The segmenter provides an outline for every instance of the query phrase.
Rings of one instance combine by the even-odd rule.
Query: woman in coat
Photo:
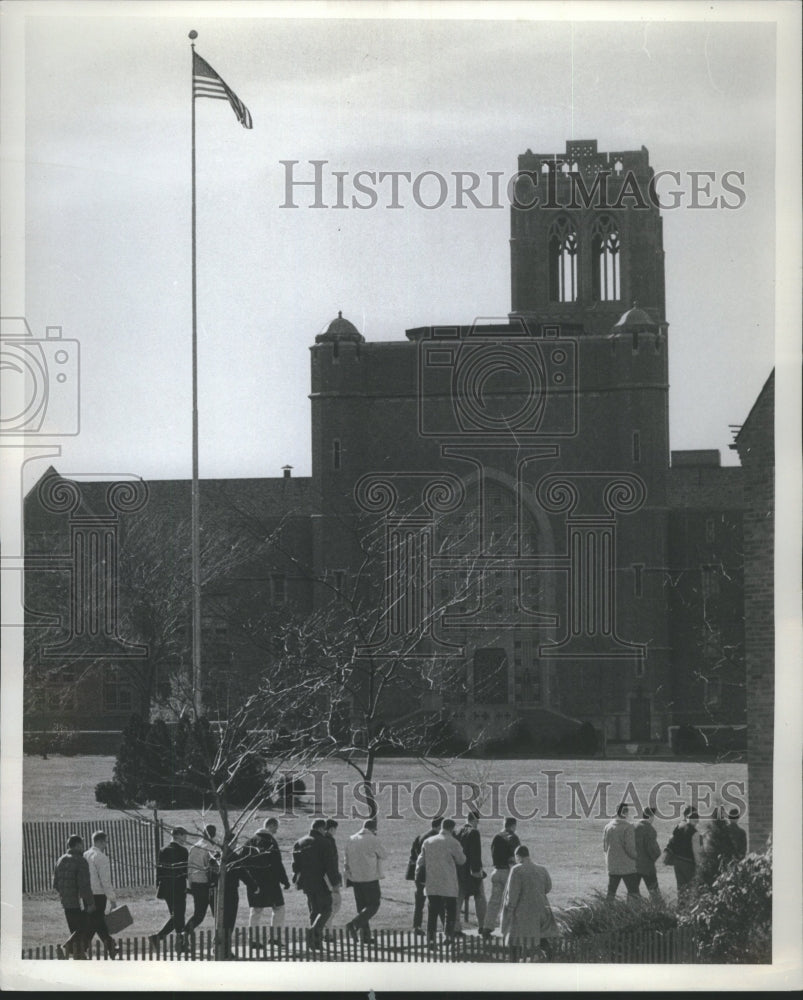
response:
[[[538,948],[544,949],[548,957],[552,954],[549,939],[559,934],[547,897],[553,885],[547,869],[530,861],[528,848],[522,845],[515,850],[516,863],[510,872],[503,901],[501,926],[502,934],[506,934],[512,961],[517,961],[525,954],[533,955]]]
[[[250,909],[249,920],[249,928],[263,926],[267,921],[266,909],[272,910],[271,923],[271,937],[278,941],[285,918],[285,904],[282,888],[289,889],[289,881],[276,840],[268,830],[264,829],[259,831],[248,843],[243,854],[243,863],[250,879],[247,885],[247,898]],[[252,946],[257,949],[262,947],[260,942],[252,941]]]

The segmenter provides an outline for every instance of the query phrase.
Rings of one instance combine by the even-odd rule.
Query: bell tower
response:
[[[529,150],[519,157],[515,202],[511,208],[511,252],[512,314],[539,321],[580,324],[588,334],[608,334],[620,316],[635,301],[659,327],[665,324],[664,261],[661,219],[652,187],[654,172],[649,164],[647,150],[599,153],[596,140],[567,141],[564,154],[536,154]]]

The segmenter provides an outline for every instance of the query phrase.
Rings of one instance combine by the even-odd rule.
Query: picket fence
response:
[[[70,835],[77,834],[83,837],[85,848],[91,847],[91,834],[101,827],[109,836],[112,881],[117,886],[138,887],[153,885],[155,875],[154,860],[161,846],[161,832],[149,823],[128,819],[115,819],[91,822],[23,822],[22,891],[27,894],[47,891],[52,888],[55,865],[58,859],[66,850],[67,841]]]
[[[285,927],[279,940],[272,939],[268,927],[258,928],[236,928],[230,937],[229,958],[233,960],[317,962],[507,962],[511,960],[510,951],[499,937],[486,939],[471,935],[451,941],[441,936],[434,946],[428,946],[426,939],[409,931],[377,930],[371,942],[355,941],[341,927],[332,933],[318,950],[310,947],[308,928]],[[698,961],[695,939],[691,927],[679,927],[663,931],[639,930],[595,935],[584,938],[563,938],[553,942],[552,963],[689,964]],[[185,961],[211,961],[215,959],[215,932],[208,930],[194,933],[182,952],[178,950],[172,934],[154,947],[146,936],[118,939],[118,960]],[[24,949],[22,959],[45,960],[58,958],[53,945]],[[525,961],[544,961],[543,953],[532,942],[523,947],[520,957]],[[100,941],[95,940],[89,956],[93,960],[109,960]],[[222,939],[218,942],[219,954],[224,955]]]

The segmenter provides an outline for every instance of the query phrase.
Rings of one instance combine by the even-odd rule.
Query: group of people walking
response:
[[[604,829],[603,843],[608,875],[608,899],[614,899],[620,882],[624,881],[628,898],[639,898],[642,880],[652,900],[661,901],[656,864],[663,853],[664,863],[674,868],[678,897],[681,901],[698,879],[711,883],[727,862],[744,858],[747,852],[747,838],[745,830],[738,824],[739,810],[734,808],[726,815],[720,806],[704,835],[698,831],[699,813],[690,805],[684,809],[682,822],[674,828],[670,839],[663,852],[658,844],[657,834],[654,828],[655,810],[650,807],[644,809],[641,817],[634,826],[629,819],[630,805],[623,803],[618,806],[616,816]]]
[[[559,934],[547,897],[553,885],[547,869],[533,862],[528,848],[521,844],[516,832],[517,820],[510,816],[491,842],[492,865],[490,900],[486,900],[484,881],[488,877],[483,865],[478,813],[472,811],[463,827],[457,833],[455,820],[439,817],[432,821],[431,829],[414,840],[411,848],[407,877],[415,882],[413,931],[423,934],[424,903],[428,906],[426,932],[427,941],[434,945],[440,920],[447,939],[463,936],[461,914],[467,900],[473,897],[480,936],[490,938],[499,925],[515,960],[526,946],[539,947],[550,955],[550,940]]]
[[[86,850],[81,835],[69,836],[66,852],[57,861],[54,876],[54,887],[59,894],[70,934],[66,943],[57,947],[58,958],[84,959],[93,937],[97,934],[103,943],[107,955],[114,960],[117,954],[115,943],[106,926],[105,916],[107,903],[116,906],[115,892],[112,886],[110,862],[107,853],[107,837],[104,831],[96,831],[92,837],[92,847]]]
[[[434,945],[440,924],[448,940],[463,936],[461,912],[473,898],[480,935],[488,939],[499,927],[515,960],[526,946],[551,954],[550,940],[560,934],[547,897],[553,886],[547,868],[535,863],[516,833],[517,820],[509,816],[491,841],[490,897],[486,899],[479,814],[473,811],[459,831],[455,820],[438,816],[412,843],[406,877],[415,883],[413,929]],[[217,829],[210,823],[193,843],[185,827],[173,827],[169,841],[159,852],[156,870],[157,897],[166,903],[169,919],[149,939],[155,947],[172,932],[180,953],[210,909],[214,912],[222,881],[222,925],[227,943],[236,924],[240,900],[240,884],[246,887],[250,928],[267,927],[274,946],[281,947],[281,931],[285,923],[285,892],[291,884],[277,839],[278,819],[271,818],[240,848],[226,852],[225,877],[220,880],[221,850],[216,845]],[[674,870],[680,900],[697,878],[711,883],[726,862],[746,856],[747,834],[738,824],[739,810],[717,811],[704,835],[698,831],[699,814],[689,806],[662,853],[654,826],[655,810],[647,807],[634,825],[629,818],[630,806],[623,802],[602,835],[608,875],[608,899],[613,899],[623,880],[629,900],[639,898],[642,880],[652,900],[661,900],[656,863],[661,856]],[[336,819],[315,819],[308,832],[292,848],[292,883],[305,894],[309,913],[310,947],[321,948],[341,907],[343,886],[352,889],[356,912],[344,927],[355,940],[370,941],[372,921],[382,904],[380,886],[388,853],[379,835],[376,817],[366,820],[360,830],[345,841],[341,874]],[[116,946],[106,924],[106,905],[116,906],[106,834],[97,830],[87,851],[80,835],[70,836],[67,851],[57,862],[53,884],[60,896],[71,937],[58,950],[59,957],[83,958],[96,933],[110,958],[116,957]],[[193,900],[193,914],[186,920],[187,895]]]

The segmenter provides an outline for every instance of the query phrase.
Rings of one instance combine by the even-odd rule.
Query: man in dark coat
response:
[[[337,848],[333,839],[325,835],[326,821],[319,818],[313,822],[309,834],[297,841],[293,848],[293,864],[294,882],[306,895],[309,909],[311,933],[310,942],[312,947],[320,948],[322,944],[322,931],[332,911],[332,889],[340,886],[342,881],[338,868]]]
[[[642,819],[635,825],[636,861],[636,873],[639,879],[639,884],[643,880],[652,899],[659,902],[662,898],[658,885],[657,874],[655,862],[661,856],[661,849],[658,844],[657,835],[653,825],[655,810],[648,806],[643,811]]]
[[[285,919],[285,902],[282,889],[289,889],[290,884],[274,834],[278,824],[275,819],[267,821],[276,825],[273,829],[269,826],[258,831],[254,838],[249,842],[244,853],[244,866],[251,880],[247,887],[248,904],[250,908],[249,927],[255,928],[266,924],[266,910],[271,909],[271,937],[275,940],[280,940],[280,931]],[[262,948],[261,942],[254,940],[251,945],[256,948]]]
[[[156,870],[157,898],[165,901],[169,911],[169,919],[157,933],[150,936],[150,941],[153,946],[158,948],[159,942],[172,931],[176,931],[177,947],[182,951],[184,943],[182,935],[185,925],[186,901],[188,869],[188,850],[183,844],[188,835],[184,827],[178,826],[171,830],[171,840],[159,853]]]
[[[415,895],[413,925],[414,932],[418,934],[424,934],[422,927],[425,901],[425,871],[423,878],[417,879],[415,875],[417,861],[421,851],[423,842],[427,839],[438,834],[440,830],[443,816],[434,817],[431,823],[431,829],[417,836],[412,843],[406,879],[415,882]]]
[[[728,814],[728,831],[733,847],[734,856],[736,860],[741,860],[747,855],[747,835],[745,830],[738,824],[739,812],[738,808],[732,808]]]
[[[520,845],[520,840],[516,832],[517,821],[513,816],[505,819],[503,829],[495,835],[491,843],[491,853],[494,870],[491,876],[491,895],[487,906],[484,925],[479,933],[484,937],[491,937],[500,919],[500,914],[510,869],[516,863],[515,851]]]
[[[91,886],[89,865],[83,854],[83,839],[77,835],[73,835],[68,838],[67,852],[58,859],[54,874],[54,889],[58,892],[71,935],[63,947],[58,945],[58,952],[60,959],[70,955],[76,959],[85,959],[90,936],[89,929],[89,916],[95,912],[95,904]]]
[[[470,812],[465,824],[456,835],[466,857],[466,863],[457,869],[459,892],[457,899],[457,915],[455,919],[455,934],[462,934],[461,916],[467,899],[474,897],[474,907],[477,913],[477,924],[481,929],[485,918],[486,903],[483,882],[485,874],[482,864],[482,843],[479,830],[480,814],[476,812]]]
[[[249,868],[252,840],[247,845],[239,850],[227,852],[224,843],[225,869],[223,876],[224,885],[223,892],[223,908],[224,958],[231,958],[231,938],[236,925],[240,899],[239,888],[241,883],[245,884],[249,897],[256,892],[257,886],[251,875]],[[232,838],[232,834],[228,834],[229,842]]]
[[[478,828],[479,816],[478,812],[470,812],[466,823],[456,835],[466,857],[466,863],[458,867],[459,891],[455,924],[455,934],[462,934],[461,916],[465,901],[470,898],[474,897],[478,927],[482,930],[486,913],[486,900],[483,882],[485,875],[482,860],[481,836]]]

